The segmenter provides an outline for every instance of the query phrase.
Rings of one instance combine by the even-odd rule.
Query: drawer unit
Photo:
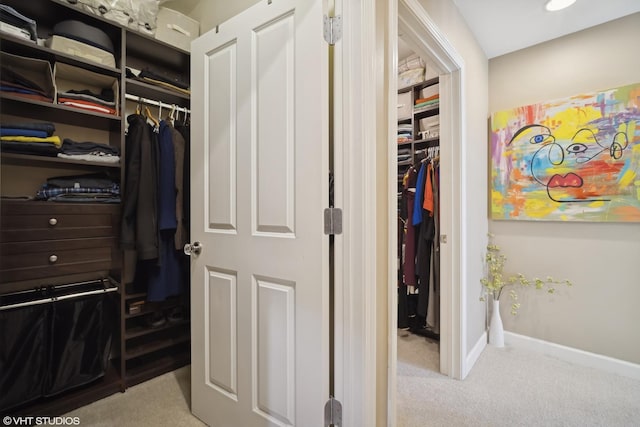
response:
[[[119,224],[119,205],[71,204],[57,204],[46,202],[2,202],[0,219],[0,284],[23,282],[30,287],[54,284],[72,275],[85,274],[96,276],[104,276],[111,269],[119,268],[121,264],[118,246]]]
[[[116,242],[115,238],[90,238],[86,239],[55,240],[38,242],[31,242],[27,245],[18,243],[1,243],[0,274],[0,283],[51,277],[73,273],[81,273],[104,270],[109,270],[113,265],[112,249]]]

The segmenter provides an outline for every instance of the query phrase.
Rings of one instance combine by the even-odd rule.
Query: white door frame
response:
[[[376,231],[377,221],[376,163],[378,159],[376,147],[376,122],[377,72],[377,47],[373,41],[378,33],[375,24],[376,0],[365,0],[360,2],[346,1],[335,1],[333,13],[343,16],[343,35],[333,49],[334,73],[332,87],[334,98],[332,116],[334,120],[334,205],[343,210],[343,233],[334,237],[334,395],[343,405],[343,426],[376,426],[376,290],[377,278],[376,257],[379,250]]]
[[[465,275],[464,249],[468,236],[463,222],[465,174],[463,153],[465,121],[464,108],[464,61],[434,23],[417,0],[364,0],[360,2],[337,2],[335,13],[343,16],[343,39],[335,46],[335,76],[332,88],[337,97],[334,108],[335,132],[335,206],[344,209],[344,234],[335,238],[335,395],[343,404],[343,425],[364,426],[384,425],[379,404],[386,402],[386,425],[395,426],[396,387],[397,291],[397,251],[396,216],[397,170],[395,164],[397,146],[388,142],[396,140],[397,90],[397,30],[400,25],[409,44],[441,69],[440,138],[448,143],[441,148],[441,233],[447,236],[447,243],[441,245],[441,281],[452,284],[441,289],[441,371],[450,377],[460,379],[467,375],[463,353],[466,346],[465,291],[463,282]]]
[[[462,355],[464,331],[466,325],[463,319],[461,277],[462,244],[466,236],[462,235],[461,217],[463,198],[461,197],[464,184],[462,163],[463,159],[461,148],[464,129],[464,119],[462,78],[464,62],[425,11],[417,0],[398,0],[398,30],[402,32],[404,40],[431,65],[435,65],[439,71],[440,107],[440,164],[441,187],[440,198],[441,236],[446,236],[446,242],[441,242],[440,268],[441,284],[441,309],[440,360],[441,373],[459,379],[462,375]],[[389,204],[394,210],[397,197],[397,185],[390,185]],[[397,292],[390,292],[390,312],[397,309]],[[393,335],[397,332],[395,326],[397,313],[390,313],[390,331]],[[392,79],[389,93],[397,94],[397,81]],[[397,147],[390,144],[390,156],[393,160],[397,155]],[[390,259],[396,260],[395,247],[389,247]],[[397,53],[397,38],[392,34],[390,39]],[[397,75],[397,60],[391,63],[393,75]],[[390,118],[390,126],[397,124],[397,116],[393,114]],[[390,180],[397,175],[397,170],[394,166],[390,171]],[[389,223],[391,229],[395,229],[396,221],[394,217]]]
[[[464,208],[464,159],[462,150],[465,126],[463,78],[464,72],[464,61],[442,33],[417,0],[397,0],[397,19],[389,13],[389,28],[390,76],[397,76],[397,37],[400,32],[409,46],[439,71],[440,115],[440,204],[441,236],[447,240],[440,242],[440,305],[440,372],[454,379],[463,379],[466,373],[464,352],[466,348],[465,291],[462,279],[464,275],[464,243],[467,238],[462,219]],[[389,286],[389,373],[388,384],[389,392],[388,425],[395,425],[397,365],[397,290]],[[397,196],[397,168],[393,159],[397,159],[397,146],[389,143],[389,157],[392,161],[389,170],[389,240],[396,243],[389,246],[389,283],[397,278],[397,232],[397,221],[395,217]],[[389,89],[389,141],[396,137],[395,127],[397,123],[397,79],[391,78]]]

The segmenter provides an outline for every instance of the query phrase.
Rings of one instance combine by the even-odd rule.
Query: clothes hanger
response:
[[[159,125],[158,119],[155,118],[152,114],[148,107],[149,106],[146,106],[144,107],[145,115],[148,119],[152,121],[155,126],[158,127]]]
[[[172,105],[170,111],[165,119],[171,123],[171,125],[174,125],[175,121],[175,114],[176,106],[174,105]]]

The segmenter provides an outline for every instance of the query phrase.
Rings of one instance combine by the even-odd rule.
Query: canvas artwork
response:
[[[640,83],[611,89],[492,113],[490,141],[491,173],[491,214],[493,219],[622,222],[640,222]]]

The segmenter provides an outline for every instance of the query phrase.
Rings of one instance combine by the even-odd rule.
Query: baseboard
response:
[[[487,335],[486,330],[480,337],[472,349],[467,356],[466,356],[462,374],[462,379],[466,378],[467,374],[470,372],[480,356],[487,345]]]
[[[530,337],[510,332],[505,331],[505,341],[506,345],[511,345],[552,356],[557,358],[563,360],[583,366],[595,368],[608,372],[635,379],[640,379],[640,365],[625,361],[569,347]]]

